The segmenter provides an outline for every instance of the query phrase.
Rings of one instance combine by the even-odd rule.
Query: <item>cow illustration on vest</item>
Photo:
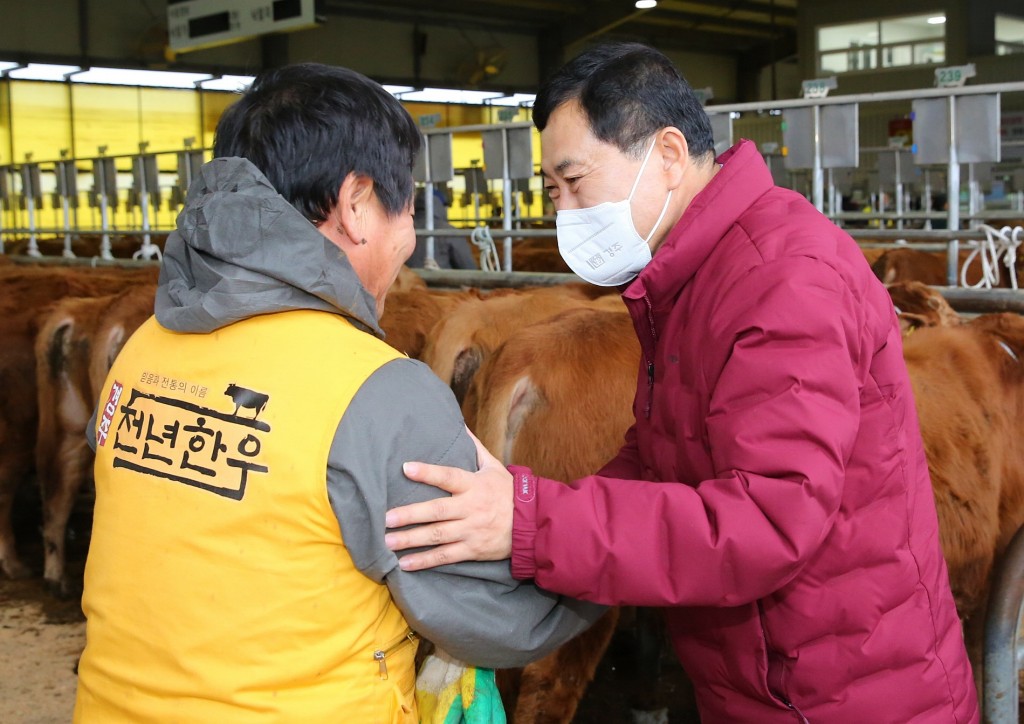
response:
[[[254,410],[254,415],[252,419],[256,419],[267,403],[269,399],[269,395],[251,390],[232,383],[228,385],[224,394],[230,397],[235,405],[234,416],[238,415],[239,409],[246,408],[250,408]]]

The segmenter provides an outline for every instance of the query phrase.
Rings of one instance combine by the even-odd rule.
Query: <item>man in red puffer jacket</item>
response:
[[[533,117],[542,134],[544,181],[557,210],[558,246],[574,272],[597,285],[620,285],[643,352],[631,429],[622,452],[599,473],[565,485],[514,467],[511,474],[481,448],[481,471],[475,474],[421,464],[406,465],[407,476],[453,492],[453,499],[389,511],[388,525],[427,524],[387,536],[392,549],[440,543],[439,547],[401,559],[408,570],[468,559],[511,558],[513,574],[551,591],[601,603],[664,607],[677,654],[694,683],[703,722],[976,722],[978,704],[940,545],[934,502],[894,309],[853,240],[795,192],[777,188],[753,143],[744,140],[715,160],[708,118],[685,81],[664,55],[644,46],[628,43],[590,49],[556,74],[538,95]]]

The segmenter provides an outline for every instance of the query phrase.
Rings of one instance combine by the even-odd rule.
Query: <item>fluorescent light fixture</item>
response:
[[[411,86],[387,85],[381,86],[389,93],[393,95],[398,95],[404,93],[410,92],[415,90],[415,88]]]
[[[536,98],[535,94],[516,93],[512,95],[487,101],[489,105],[500,106],[532,106]]]
[[[935,25],[939,24],[943,24],[947,21],[945,16],[935,16],[927,19],[927,23]]]
[[[205,90],[215,90],[235,92],[241,92],[245,90],[253,83],[254,76],[223,75],[222,77],[199,81],[199,87]]]
[[[213,79],[210,74],[156,71],[94,67],[72,77],[72,82],[77,83],[118,85],[194,89],[196,82]]]
[[[5,61],[0,61],[0,73],[15,68],[19,67],[20,63]]]
[[[657,0],[636,0],[635,4],[635,8],[644,10],[647,9],[651,9],[657,6]]]
[[[486,100],[504,97],[502,93],[498,92],[457,90],[436,88],[424,88],[423,90],[400,94],[401,101],[437,103],[456,103],[474,105],[481,105]]]
[[[75,72],[81,69],[77,66],[41,64],[29,63],[26,67],[13,70],[8,73],[8,77],[19,80],[63,81],[66,74]]]

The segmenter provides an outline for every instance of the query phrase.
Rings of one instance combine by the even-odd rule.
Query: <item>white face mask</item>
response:
[[[573,272],[588,282],[600,286],[617,286],[633,280],[652,258],[649,242],[660,225],[667,211],[672,191],[669,192],[661,213],[646,239],[639,235],[632,221],[630,203],[644,170],[656,144],[656,138],[645,157],[627,199],[617,202],[607,202],[588,208],[556,211],[556,229],[559,252]]]

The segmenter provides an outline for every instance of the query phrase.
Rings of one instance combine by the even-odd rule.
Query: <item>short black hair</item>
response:
[[[640,43],[607,43],[588,49],[555,72],[540,89],[533,108],[533,120],[538,130],[544,130],[552,113],[565,102],[578,101],[589,122],[590,129],[599,140],[613,144],[623,152],[638,157],[644,153],[644,141],[661,129],[670,126],[678,128],[684,135],[691,155],[699,159],[713,153],[714,143],[709,119],[692,88],[672,62],[661,52]]]
[[[374,181],[376,195],[391,218],[406,210],[414,194],[412,168],[421,146],[421,134],[402,104],[377,83],[351,69],[305,62],[263,72],[235,104],[228,108],[217,125],[214,148],[215,157],[244,157],[257,167],[284,198],[315,224],[325,221],[337,203],[338,190],[349,173],[368,177]]]

